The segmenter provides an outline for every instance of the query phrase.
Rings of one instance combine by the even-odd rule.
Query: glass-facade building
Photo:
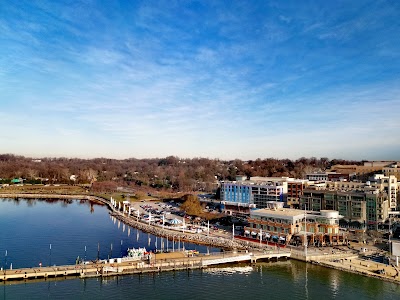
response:
[[[221,186],[221,200],[226,204],[233,205],[246,206],[250,206],[258,208],[263,208],[267,207],[267,202],[272,201],[278,201],[285,202],[285,190],[283,185],[278,183],[264,183],[240,182],[223,182]]]
[[[305,190],[303,195],[300,198],[300,208],[314,211],[327,210],[336,210],[344,217],[343,220],[349,223],[350,226],[356,226],[367,227],[372,229],[376,229],[378,225],[383,223],[388,219],[389,203],[388,194],[377,191],[373,192],[356,192],[350,191],[346,192],[340,191]]]

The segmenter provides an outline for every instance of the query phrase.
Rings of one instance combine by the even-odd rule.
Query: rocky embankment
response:
[[[203,234],[184,233],[165,229],[156,226],[150,225],[137,221],[132,217],[127,216],[117,211],[113,211],[112,215],[125,224],[156,236],[162,237],[177,241],[179,239],[182,241],[198,244],[207,245],[217,248],[232,249],[247,249],[250,247],[246,241],[227,239],[228,238],[208,236]],[[257,245],[251,245],[252,248],[258,248]]]

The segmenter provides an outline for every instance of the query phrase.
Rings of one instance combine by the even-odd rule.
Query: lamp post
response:
[[[389,216],[389,233],[388,238],[389,246],[388,244],[389,248],[389,260],[390,262],[391,250],[391,222],[390,213]]]
[[[307,237],[306,216],[306,205],[305,203],[304,210],[304,232],[305,248],[305,259],[307,262],[307,244],[308,242]]]
[[[49,258],[50,256],[49,262],[49,266],[51,266],[51,252],[52,246],[50,243],[49,248]]]

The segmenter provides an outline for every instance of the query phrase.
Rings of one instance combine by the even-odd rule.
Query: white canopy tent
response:
[[[171,220],[169,220],[169,224],[174,225],[178,225],[182,224],[182,221],[176,218],[175,218]]]

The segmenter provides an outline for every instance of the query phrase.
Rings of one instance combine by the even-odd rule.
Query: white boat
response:
[[[142,247],[144,248],[137,248],[139,249],[133,248],[128,248],[128,256],[127,256],[130,260],[135,259],[140,260],[147,257],[148,253],[146,249],[146,248]]]

